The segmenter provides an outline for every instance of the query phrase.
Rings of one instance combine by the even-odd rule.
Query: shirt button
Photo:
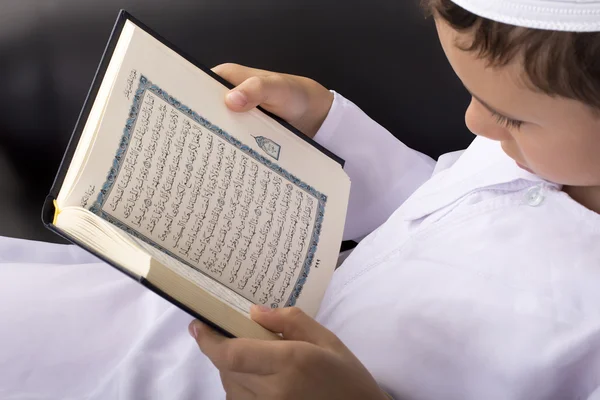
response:
[[[533,207],[537,207],[538,206],[544,201],[545,197],[543,193],[543,188],[539,186],[535,186],[531,188],[526,192],[526,194],[525,199],[528,205]]]

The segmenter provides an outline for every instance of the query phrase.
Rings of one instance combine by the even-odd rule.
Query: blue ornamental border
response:
[[[327,196],[299,179],[217,126],[213,124],[170,95],[141,74],[138,88],[135,93],[133,101],[116,154],[106,180],[98,194],[97,199],[91,207],[90,211],[156,248],[200,272],[204,273],[201,269],[197,268],[161,246],[157,243],[141,234],[103,210],[103,206],[111,191],[121,169],[122,163],[126,156],[132,134],[134,130],[145,92],[150,91],[162,99],[182,113],[238,149],[270,169],[317,199],[318,203],[314,226],[310,243],[304,263],[293,290],[284,306],[294,306],[308,277],[318,244],[327,200]],[[277,307],[273,303],[271,307]]]

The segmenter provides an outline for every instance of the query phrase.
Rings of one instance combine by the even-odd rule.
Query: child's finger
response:
[[[303,341],[315,344],[322,347],[330,349],[343,349],[343,346],[339,340],[333,333],[310,317],[298,308],[294,307],[288,307],[276,309],[272,309],[253,306],[251,310],[251,315],[252,319],[271,331],[278,333],[282,333],[286,340]]]

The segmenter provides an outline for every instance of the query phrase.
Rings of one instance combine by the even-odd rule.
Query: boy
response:
[[[203,352],[218,369],[218,378],[205,357],[196,357],[178,332],[186,316],[121,278],[90,268],[97,276],[89,282],[105,282],[97,294],[74,293],[82,320],[95,311],[106,324],[95,329],[66,325],[77,312],[54,298],[45,313],[54,317],[59,309],[71,314],[22,333],[27,344],[14,352],[11,365],[1,358],[0,394],[14,378],[14,394],[20,387],[35,388],[47,398],[224,398],[215,380],[220,378],[229,399],[386,399],[388,393],[396,399],[593,399],[600,394],[600,116],[600,1],[507,0],[490,4],[490,0],[429,0],[426,5],[434,12],[441,43],[456,73],[474,97],[466,113],[467,126],[478,136],[466,151],[445,155],[437,163],[401,144],[348,101],[307,79],[225,64],[215,70],[238,86],[225,99],[230,108],[241,112],[260,104],[281,116],[345,159],[353,184],[345,238],[365,238],[334,275],[316,322],[294,308],[274,311],[252,310],[253,319],[289,339],[278,343],[225,339],[195,321],[188,327]],[[50,372],[52,360],[73,360],[70,375],[78,384],[65,390],[54,372],[53,383],[24,367],[33,363]],[[70,265],[89,261],[77,253],[60,259],[48,277],[85,282]],[[57,347],[54,328],[74,336],[70,346],[35,351],[45,341]],[[27,276],[19,263],[7,265],[8,274]],[[1,343],[15,342],[10,326]],[[16,319],[24,314],[1,309],[3,315]],[[110,344],[110,331],[116,329],[122,336]],[[89,362],[86,373],[79,372],[78,363]],[[15,290],[5,301],[19,298]],[[20,247],[9,240],[3,246]]]

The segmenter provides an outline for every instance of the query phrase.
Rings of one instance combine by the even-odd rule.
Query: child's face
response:
[[[436,24],[442,46],[454,70],[472,96],[472,100],[466,112],[465,120],[468,127],[474,134],[500,141],[506,154],[523,167],[550,181],[569,186],[600,186],[600,117],[590,108],[580,102],[538,93],[527,87],[523,78],[523,68],[520,59],[502,68],[487,68],[485,60],[477,59],[477,52],[468,52],[457,48],[456,43],[470,43],[470,33],[458,33],[445,22],[436,17]]]

